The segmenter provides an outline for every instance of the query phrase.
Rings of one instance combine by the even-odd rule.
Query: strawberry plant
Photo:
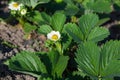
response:
[[[99,27],[99,23],[100,21],[97,15],[95,14],[87,14],[82,16],[81,16],[78,21],[78,25],[77,25],[73,23],[69,23],[64,26],[66,26],[66,30],[69,34],[75,41],[79,43],[89,41],[97,42],[102,40],[108,36],[109,35],[109,31],[103,27]]]
[[[78,64],[78,68],[84,73],[88,75],[94,80],[101,80],[105,79],[106,80],[108,78],[112,78],[116,75],[119,75],[120,74],[119,69],[120,68],[119,64],[120,64],[119,60],[120,50],[119,51],[120,45],[119,47],[120,42],[118,41],[110,41],[106,43],[100,47],[98,47],[95,43],[91,42],[86,42],[80,45],[79,46],[75,55],[76,55],[76,61]]]
[[[11,70],[23,73],[33,75],[31,76],[37,77],[37,80],[52,80],[61,79],[62,77],[63,72],[65,69],[67,65],[69,58],[68,56],[59,55],[59,53],[55,51],[54,53],[54,51],[46,53],[42,54],[44,53],[38,52],[40,53],[35,53],[23,51],[24,52],[21,52],[15,56],[13,57],[4,64],[7,64]],[[39,58],[38,56],[39,54]]]
[[[14,18],[18,20],[18,24],[22,24],[22,28],[19,30],[24,30],[26,39],[21,43],[27,45],[24,47],[29,47],[28,44],[30,44],[34,46],[37,46],[37,49],[32,51],[26,50],[22,51],[19,47],[20,46],[16,47],[11,44],[9,45],[7,42],[3,44],[5,44],[14,48],[18,49],[17,54],[14,53],[14,56],[11,57],[4,62],[4,64],[8,66],[10,70],[34,76],[37,80],[112,80],[115,76],[119,76],[120,74],[120,64],[119,59],[120,49],[119,51],[120,45],[120,41],[118,40],[111,40],[111,28],[109,28],[109,29],[105,27],[107,23],[111,22],[111,14],[119,9],[119,0],[65,0],[12,0],[8,5],[9,10],[10,8],[10,13]],[[38,50],[38,48],[41,43],[45,50]],[[42,41],[38,43],[37,44],[38,40]],[[0,30],[4,31],[1,27]],[[33,44],[35,40],[36,44]],[[3,19],[0,20],[1,21],[3,21]],[[41,39],[41,35],[43,35],[42,37]],[[15,40],[11,40],[11,42],[13,41]],[[119,25],[119,20],[118,23]],[[33,38],[30,37],[32,36]]]

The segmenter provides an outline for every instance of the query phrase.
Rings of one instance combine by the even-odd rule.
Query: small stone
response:
[[[0,51],[0,61],[3,57],[3,55]]]

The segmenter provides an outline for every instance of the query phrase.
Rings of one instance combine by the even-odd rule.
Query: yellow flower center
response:
[[[20,5],[18,3],[14,3],[13,6],[14,7],[16,8]]]
[[[57,40],[58,39],[58,35],[54,34],[52,37],[53,40]]]

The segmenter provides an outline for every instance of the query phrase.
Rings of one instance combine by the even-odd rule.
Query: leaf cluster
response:
[[[92,42],[86,42],[80,45],[79,46],[79,47],[75,55],[76,55],[76,61],[78,64],[78,68],[79,68],[85,73],[91,77],[93,79],[105,79],[110,77],[113,78],[115,76],[120,75],[120,65],[119,67],[120,63],[119,59],[120,57],[119,58],[120,54],[120,49],[119,51],[120,45],[120,41],[112,41],[112,40],[99,47],[94,43]]]
[[[38,80],[47,80],[49,78],[50,80],[54,80],[58,78],[58,79],[63,77],[62,76],[62,75],[67,66],[69,58],[68,56],[59,55],[58,52],[53,52],[45,53],[43,54],[39,52],[39,53],[34,53],[26,51],[23,51],[19,53],[15,56],[10,59],[6,62],[5,63],[11,70],[27,74],[34,76],[38,78]],[[39,56],[37,55],[39,54]]]
[[[74,40],[75,41],[79,43],[89,41],[97,42],[102,40],[108,36],[109,35],[109,31],[105,28],[103,27],[99,27],[99,22],[100,24],[101,20],[99,20],[98,16],[95,14],[87,14],[82,16],[81,16],[78,21],[78,25],[77,25],[74,23],[68,23],[64,26],[66,26],[66,30],[69,34]]]

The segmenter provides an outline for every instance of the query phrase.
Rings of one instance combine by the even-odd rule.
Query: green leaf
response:
[[[103,45],[102,46],[100,50],[95,43],[91,42],[86,42],[80,45],[78,49],[76,54],[74,55],[76,55],[76,59],[75,59],[78,65],[78,68],[88,75],[92,77],[90,78],[96,79],[100,79],[100,78],[104,80],[104,79],[106,80],[114,77],[115,76],[119,76],[120,74],[120,41],[110,41],[105,44]]]
[[[29,7],[35,8],[38,4],[38,0],[18,0],[19,2]]]
[[[32,22],[36,23],[37,24],[41,24],[42,23],[43,25],[43,21],[44,21],[42,17],[40,12],[38,11],[33,11],[35,12],[31,12],[30,14],[31,15],[27,17],[29,21],[30,20]]]
[[[99,72],[99,65],[100,53],[99,49],[95,43],[91,42],[86,42],[82,44],[81,44],[78,49],[77,52],[76,54],[75,52],[76,58],[77,59],[75,59],[78,65],[78,69],[79,67],[82,71],[83,69],[83,72],[88,73],[86,74],[92,77],[94,77],[98,76]]]
[[[41,78],[36,80],[52,80],[52,78],[48,77],[46,78]]]
[[[27,19],[32,22],[38,25],[50,24],[51,21],[51,17],[50,16],[43,12],[40,13],[39,11],[33,11],[35,12],[31,12],[29,16],[27,16]]]
[[[30,0],[31,5],[33,9],[39,4],[38,2],[40,1],[37,0]]]
[[[61,55],[58,60],[54,70],[56,72],[57,76],[62,78],[62,75],[67,66],[69,58],[70,57],[66,56]]]
[[[51,0],[15,0],[29,7],[33,7],[31,8],[33,9],[39,4],[47,3]]]
[[[38,32],[43,34],[47,34],[51,32],[52,30],[52,28],[48,25],[42,25],[42,27],[41,25],[39,29],[38,27]]]
[[[76,14],[79,10],[79,9],[76,5],[72,4],[69,4],[69,2],[65,8],[65,13],[66,15],[70,15],[71,16]]]
[[[88,2],[87,4],[87,8],[94,11],[94,12],[105,13],[110,13],[112,11],[111,4],[109,1],[102,0],[98,0],[94,2]]]
[[[62,48],[63,50],[67,50],[69,47],[72,41],[72,38],[71,38],[66,30],[66,28],[67,28],[69,27],[65,24],[63,29],[62,32]]]
[[[102,18],[104,19],[100,19],[96,26],[98,26],[102,25],[106,22],[110,20],[110,18]]]
[[[72,38],[71,37],[66,34],[68,33],[63,33],[62,36],[63,36],[62,41],[62,48],[63,50],[67,50],[69,47],[72,41]]]
[[[23,28],[25,32],[26,33],[30,33],[36,29],[37,27],[34,25],[29,24],[31,23],[25,23]]]
[[[68,24],[65,24],[65,28],[67,33],[69,33],[69,34],[73,39],[74,40],[79,43],[84,39],[83,35],[80,29],[77,25],[73,23],[74,24],[70,23],[66,23]]]
[[[43,22],[47,24],[50,24],[51,20],[51,17],[47,14],[45,12],[41,12],[41,15],[43,19]]]
[[[39,2],[40,4],[47,3],[51,0],[39,0]]]
[[[72,0],[63,0],[66,4],[65,9],[66,10],[64,10],[66,15],[71,16],[72,16],[78,13],[79,9],[77,5],[73,3],[75,2]]]
[[[23,73],[29,74],[34,76],[35,75],[42,75],[43,73],[47,73],[46,68],[39,58],[39,57],[34,54],[34,53],[24,51],[20,53],[19,53],[15,56],[8,60],[7,64],[10,69],[14,71],[17,71]]]
[[[55,76],[57,75],[57,77],[62,77],[63,72],[67,66],[67,65],[69,58],[68,56],[59,55],[59,54],[60,53],[56,52],[53,51],[48,54],[48,55],[52,65],[52,73],[51,71],[52,76],[56,77]]]
[[[66,24],[65,25],[65,29],[68,34],[72,37],[74,41],[80,43],[81,41],[84,42],[88,40],[89,41],[97,42],[104,39],[105,38],[109,35],[109,31],[107,29],[103,28],[97,27],[97,25],[104,22],[105,20],[103,22],[103,19],[101,23],[101,20],[100,22],[97,15],[95,14],[87,14],[83,15],[83,16],[79,18],[79,22],[78,23],[79,27],[75,24],[70,23]]]
[[[92,0],[83,0],[81,4],[82,4],[84,8],[86,8],[88,3],[91,1],[92,2],[94,1]]]
[[[73,0],[63,0],[64,2],[69,4],[73,4]]]
[[[54,73],[53,72],[55,71],[53,71],[54,70],[55,66],[56,65],[59,58],[59,53],[55,51],[49,52],[48,56],[49,56],[49,58],[52,66],[52,70],[51,71],[53,71],[52,73],[53,73],[54,76]]]
[[[95,25],[98,23],[99,19],[97,15],[95,14],[88,14],[84,15],[79,18],[79,22],[78,23],[80,28],[82,32],[86,39],[87,37],[89,34],[89,33],[91,30],[92,29],[97,26]]]
[[[64,26],[64,24],[66,20],[66,16],[64,14],[60,13],[55,13],[52,17],[51,24],[53,29],[57,31],[61,32]]]
[[[101,64],[100,69],[100,73],[102,77],[109,77],[107,76],[112,77],[118,75],[120,75],[120,59],[119,61],[120,57],[120,41],[110,41],[108,42],[104,45],[102,46],[101,53],[100,66]]]
[[[120,0],[115,0],[113,1],[114,5],[114,9],[118,11],[120,11]]]
[[[100,41],[107,37],[110,33],[109,33],[108,29],[107,29],[103,27],[95,27],[95,28],[90,31],[92,32],[90,32],[88,37],[87,40],[91,41],[96,42]]]

